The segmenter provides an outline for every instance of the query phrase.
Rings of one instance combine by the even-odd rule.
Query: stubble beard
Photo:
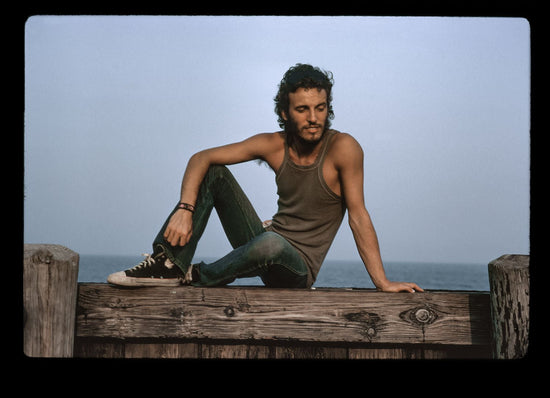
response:
[[[319,138],[315,140],[308,140],[303,138],[299,133],[299,128],[296,122],[292,119],[290,119],[285,127],[285,132],[289,139],[289,145],[296,141],[304,148],[312,148],[316,146],[323,138],[328,128],[326,122],[322,128],[322,132]],[[316,126],[320,126],[317,123]]]

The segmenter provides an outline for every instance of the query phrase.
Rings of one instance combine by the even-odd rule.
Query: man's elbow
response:
[[[197,152],[190,157],[189,162],[191,164],[199,164],[206,163],[210,164],[210,158],[208,152],[208,150],[203,150],[198,152]]]

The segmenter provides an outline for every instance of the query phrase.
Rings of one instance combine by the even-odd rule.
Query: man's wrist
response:
[[[384,274],[383,276],[371,277],[373,283],[377,289],[378,290],[382,291],[383,290],[391,284],[391,282]]]
[[[386,279],[384,282],[379,282],[375,283],[375,285],[378,291],[384,291],[391,283],[390,281]]]
[[[192,213],[194,213],[195,209],[194,205],[192,205],[188,203],[183,202],[179,202],[177,205],[177,208],[180,209],[186,210]]]

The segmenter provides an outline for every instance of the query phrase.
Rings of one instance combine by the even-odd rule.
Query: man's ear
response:
[[[281,117],[284,119],[282,120],[288,121],[288,116],[286,112],[287,111],[282,110],[281,113]]]

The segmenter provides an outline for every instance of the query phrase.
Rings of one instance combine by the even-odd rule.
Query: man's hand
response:
[[[381,287],[377,287],[377,291],[390,292],[408,292],[412,293],[417,292],[423,292],[424,290],[414,283],[404,282],[395,282],[389,281]]]
[[[173,214],[165,231],[163,237],[173,246],[185,246],[189,241],[192,235],[192,213],[189,211],[183,209],[179,209]]]

